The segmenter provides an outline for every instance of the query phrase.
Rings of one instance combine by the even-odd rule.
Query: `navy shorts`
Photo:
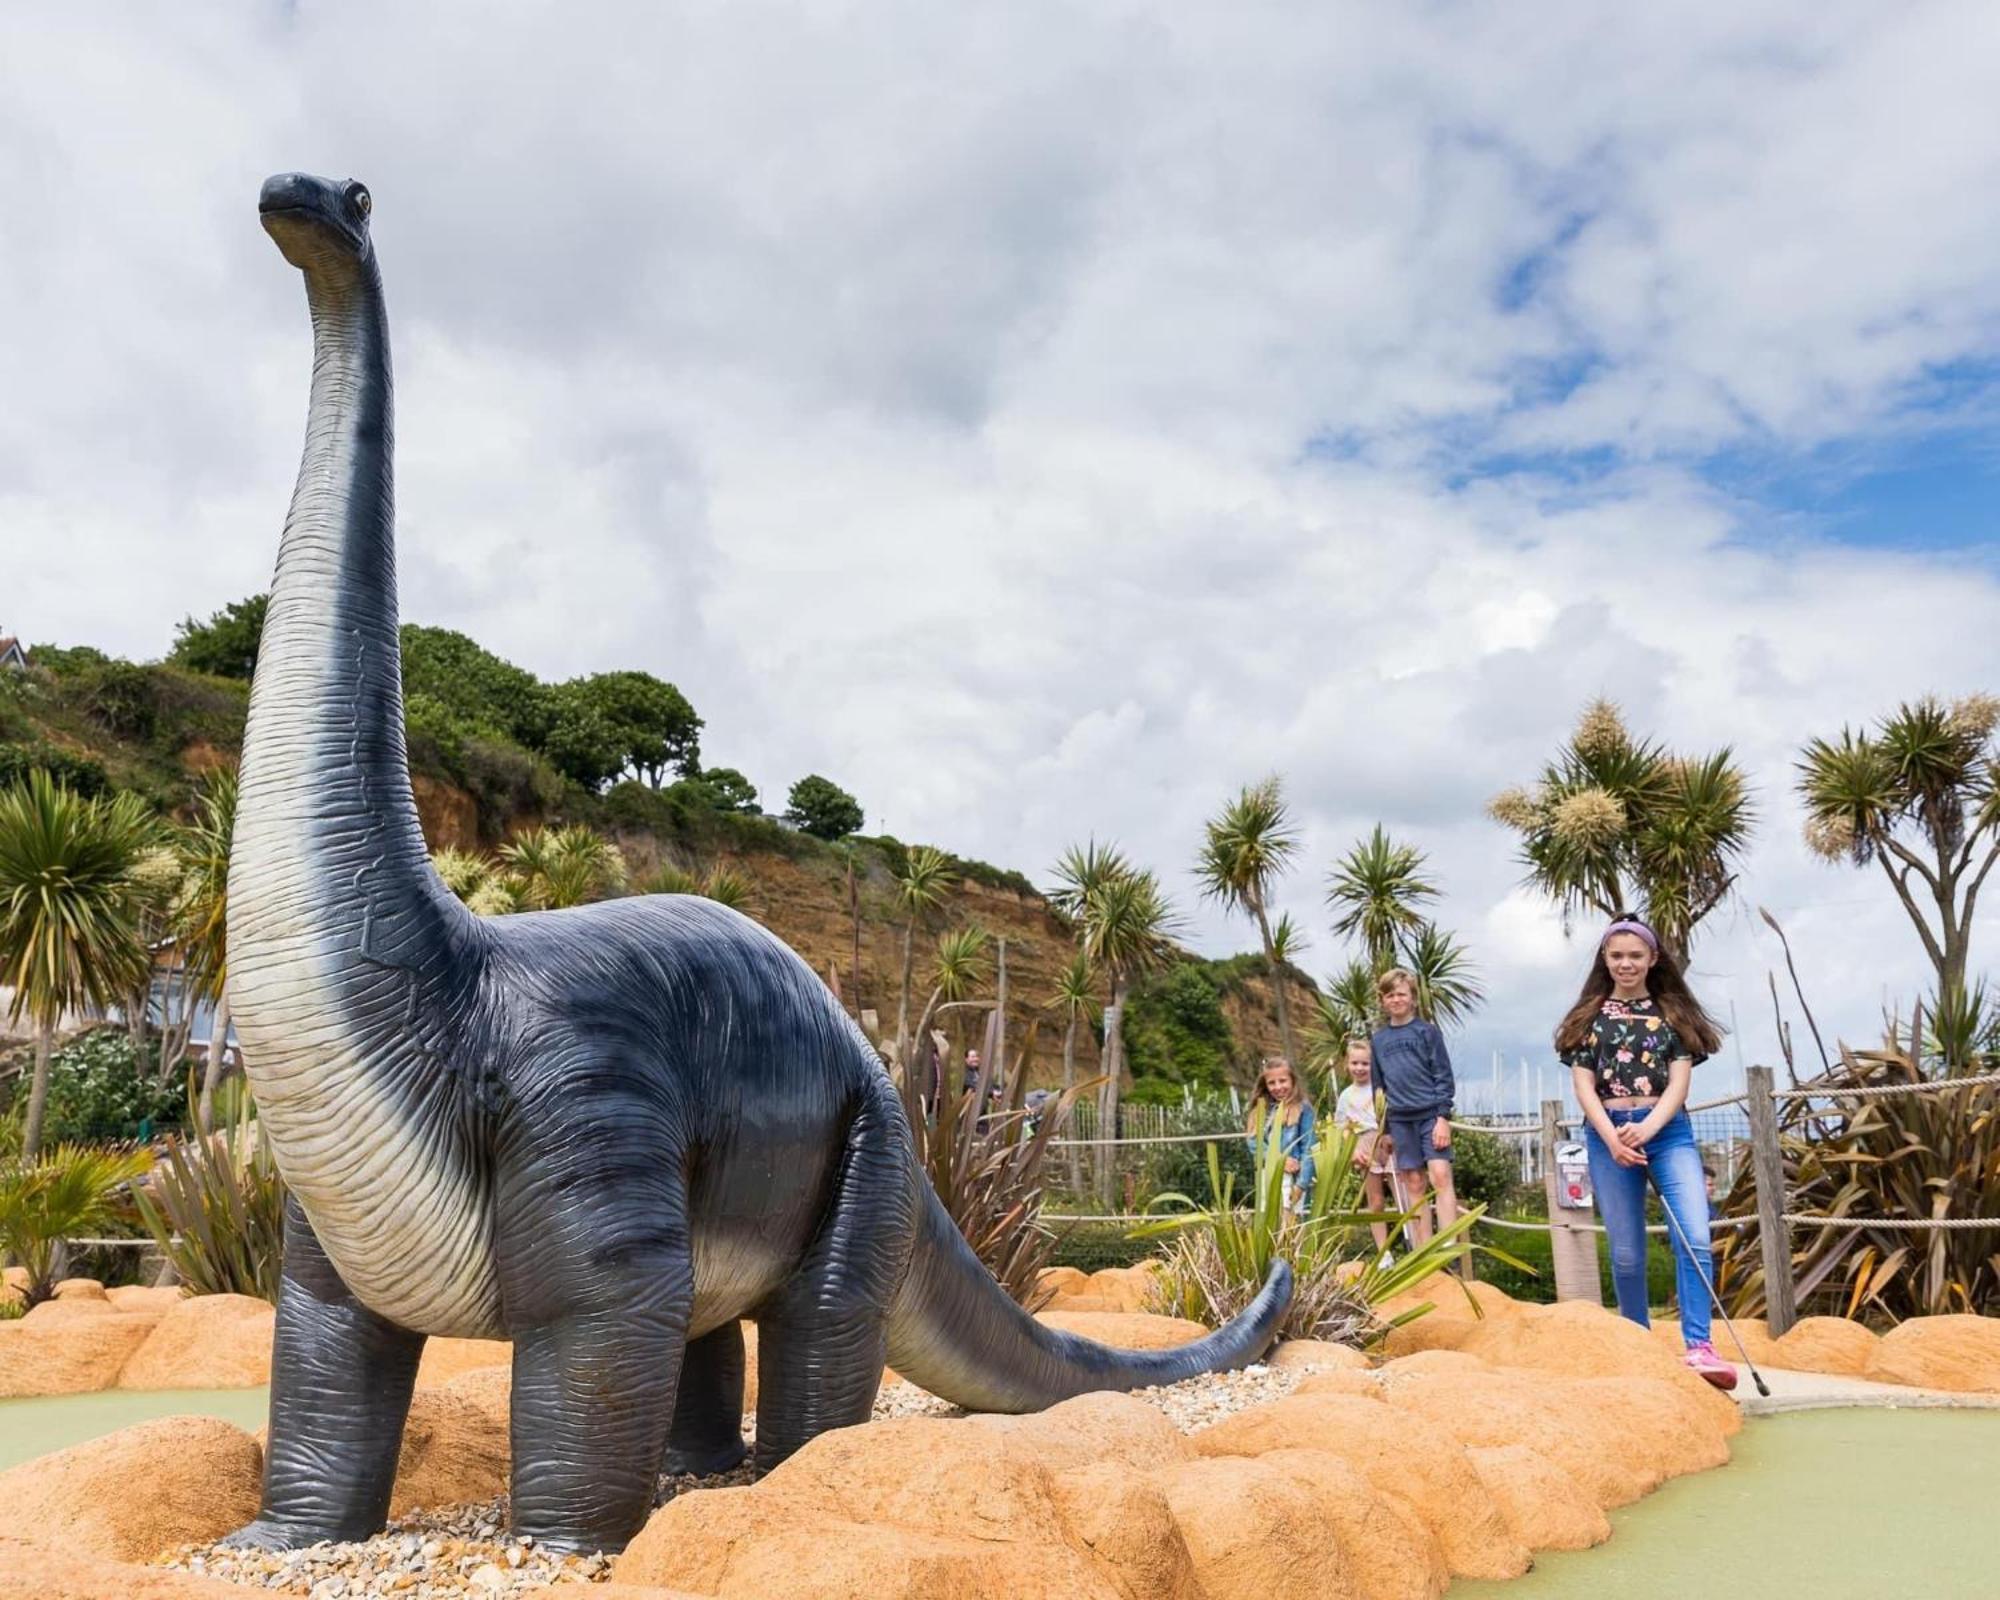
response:
[[[1435,1113],[1404,1118],[1391,1111],[1387,1120],[1388,1130],[1394,1146],[1394,1164],[1399,1171],[1419,1171],[1431,1161],[1451,1162],[1452,1146],[1437,1147],[1432,1141],[1437,1119]]]

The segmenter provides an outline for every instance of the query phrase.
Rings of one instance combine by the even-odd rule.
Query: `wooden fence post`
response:
[[[1772,1068],[1752,1065],[1745,1072],[1762,1263],[1764,1271],[1767,1326],[1772,1337],[1779,1337],[1792,1327],[1797,1319],[1788,1225],[1781,1221],[1787,1207],[1781,1150],[1779,1144]]]
[[[1583,1300],[1602,1305],[1602,1288],[1596,1234],[1588,1225],[1594,1221],[1594,1208],[1571,1209],[1560,1204],[1561,1180],[1556,1158],[1563,1104],[1559,1099],[1543,1100],[1541,1110],[1540,1152],[1549,1221],[1556,1294],[1559,1301]]]

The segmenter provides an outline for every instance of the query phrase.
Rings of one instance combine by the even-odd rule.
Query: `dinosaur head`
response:
[[[358,181],[330,179],[290,172],[268,178],[260,191],[259,210],[261,222],[289,263],[307,272],[342,262],[359,263],[373,255],[368,225],[372,204],[367,188]]]

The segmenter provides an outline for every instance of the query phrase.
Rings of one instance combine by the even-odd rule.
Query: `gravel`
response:
[[[594,1584],[610,1577],[610,1557],[558,1555],[506,1532],[506,1504],[503,1496],[480,1504],[420,1511],[394,1521],[381,1536],[357,1543],[321,1543],[296,1551],[277,1553],[226,1550],[217,1546],[185,1546],[162,1559],[160,1565],[271,1592],[327,1600],[391,1597],[399,1600],[505,1600],[542,1584]],[[1159,1407],[1180,1430],[1191,1433],[1231,1413],[1290,1394],[1303,1372],[1254,1365],[1241,1371],[1203,1375],[1177,1384],[1135,1391],[1135,1397]],[[966,1413],[909,1383],[887,1385],[875,1404],[874,1419],[915,1416],[958,1417]],[[749,1466],[708,1478],[661,1478],[656,1505],[692,1488],[720,1488],[752,1482]],[[754,1437],[753,1419],[746,1418],[746,1435]]]

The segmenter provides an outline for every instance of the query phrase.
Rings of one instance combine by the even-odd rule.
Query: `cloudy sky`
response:
[[[1588,959],[1532,898],[1485,798],[1532,773],[1592,694],[1679,747],[1733,746],[1754,776],[1763,823],[1740,903],[1710,920],[1697,978],[1753,1060],[1773,1058],[1760,903],[1785,919],[1824,1023],[1861,1040],[1923,977],[1915,941],[1879,877],[1821,867],[1800,846],[1788,764],[1799,742],[1928,691],[1998,690],[2000,402],[2000,12],[1984,4],[1040,5],[874,5],[66,7],[0,21],[1,629],[156,658],[180,616],[265,587],[301,438],[309,344],[299,284],[255,223],[262,177],[293,167],[367,181],[396,333],[404,615],[464,630],[546,677],[635,665],[676,680],[708,720],[707,759],[743,767],[775,803],[802,772],[825,771],[862,797],[871,826],[1043,875],[1061,848],[1094,832],[1164,871],[1203,949],[1240,948],[1248,930],[1196,902],[1185,873],[1205,814],[1237,784],[1282,772],[1310,844],[1284,903],[1317,937],[1308,965],[1338,964],[1321,897],[1326,864],[1378,819],[1428,850],[1494,998],[1458,1045],[1465,1066],[1535,1054]]]

